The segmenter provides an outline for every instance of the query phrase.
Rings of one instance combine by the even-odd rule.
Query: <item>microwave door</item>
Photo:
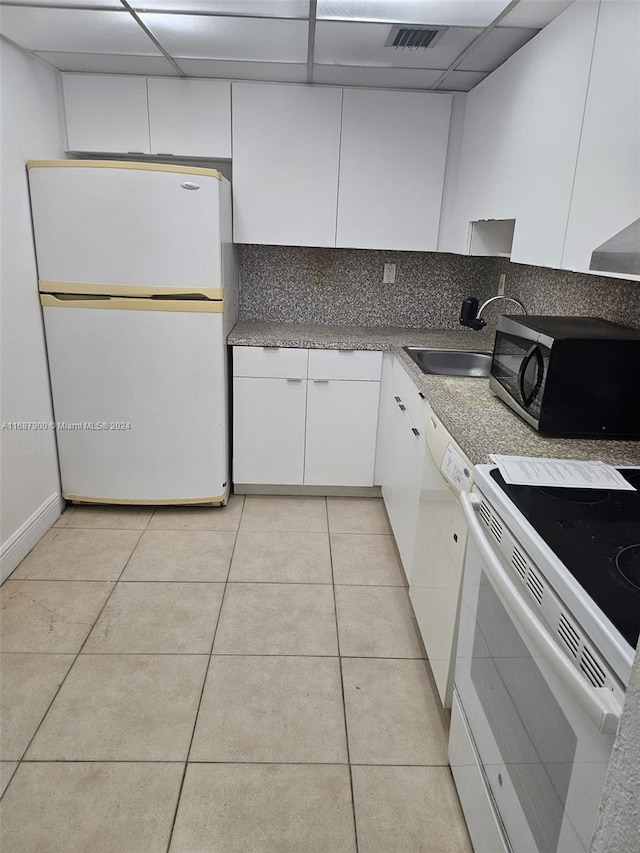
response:
[[[538,397],[544,380],[544,359],[540,347],[535,343],[527,353],[521,364],[518,375],[518,380],[521,404],[528,410],[534,404]]]

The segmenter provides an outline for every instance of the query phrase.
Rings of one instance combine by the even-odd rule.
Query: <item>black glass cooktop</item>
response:
[[[635,648],[640,634],[640,491],[577,489],[506,484],[498,470],[493,469],[491,475],[541,537],[630,644]],[[640,490],[640,468],[618,469],[634,487]]]

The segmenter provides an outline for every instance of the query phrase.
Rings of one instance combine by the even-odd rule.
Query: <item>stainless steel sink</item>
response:
[[[492,358],[492,353],[485,351],[474,351],[407,346],[402,348],[422,370],[426,374],[468,377],[487,377],[490,373]]]

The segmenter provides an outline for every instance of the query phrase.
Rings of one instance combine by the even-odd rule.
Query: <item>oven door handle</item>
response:
[[[608,689],[592,687],[557,646],[549,632],[508,576],[485,534],[476,514],[482,502],[477,496],[462,492],[460,498],[469,529],[483,559],[485,570],[511,610],[513,616],[523,631],[530,636],[541,656],[556,674],[601,732],[609,734],[617,731],[622,710],[614,695]]]

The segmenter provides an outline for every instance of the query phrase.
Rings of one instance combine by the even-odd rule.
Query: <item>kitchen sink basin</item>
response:
[[[474,351],[406,346],[404,350],[421,369],[425,374],[468,377],[489,377],[492,359],[492,353],[485,351]]]

